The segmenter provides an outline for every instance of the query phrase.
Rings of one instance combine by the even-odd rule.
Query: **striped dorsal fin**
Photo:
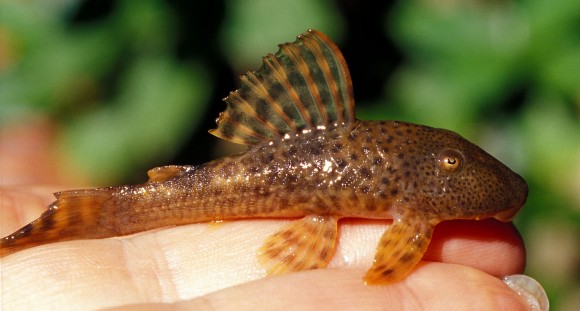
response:
[[[241,77],[241,87],[231,93],[224,99],[227,104],[226,110],[220,114],[216,121],[218,127],[208,132],[218,137],[239,144],[253,145],[266,141],[281,139],[287,134],[300,133],[305,130],[324,129],[334,125],[351,123],[355,119],[352,83],[346,62],[336,45],[324,34],[315,30],[310,30],[297,37],[296,41],[279,45],[279,51],[275,54],[270,54],[264,57],[262,66],[257,72],[250,72]]]

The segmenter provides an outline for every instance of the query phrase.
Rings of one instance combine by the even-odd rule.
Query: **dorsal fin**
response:
[[[279,51],[274,55],[270,54],[263,58],[263,66],[256,72],[250,72],[241,77],[241,87],[224,99],[227,104],[226,110],[220,114],[217,120],[217,128],[209,131],[213,135],[235,143],[251,145],[282,138],[285,134],[298,133],[304,130],[330,126],[334,124],[347,124],[355,120],[353,92],[351,78],[345,61],[337,46],[324,34],[315,30],[311,30],[297,37],[297,41],[279,45]]]

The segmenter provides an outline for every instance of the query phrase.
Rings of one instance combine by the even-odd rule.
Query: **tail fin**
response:
[[[57,200],[50,205],[47,210],[37,219],[8,236],[0,239],[0,257],[31,247],[61,241],[88,238],[101,238],[114,236],[115,232],[111,227],[100,223],[100,219],[108,202],[112,197],[113,191],[107,187],[98,189],[65,191],[55,194]]]

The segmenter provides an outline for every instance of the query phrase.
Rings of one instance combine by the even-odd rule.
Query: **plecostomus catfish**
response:
[[[392,224],[379,241],[374,262],[363,279],[369,284],[390,283],[404,278],[420,260],[428,245],[435,225],[448,219],[481,219],[493,217],[502,221],[510,221],[524,204],[528,187],[522,178],[480,148],[451,131],[398,121],[364,121],[356,119],[351,79],[345,60],[334,43],[322,33],[311,30],[299,36],[295,42],[280,45],[278,53],[264,57],[262,69],[241,76],[241,87],[226,98],[227,108],[217,119],[217,128],[209,132],[222,139],[249,146],[244,153],[215,160],[199,166],[170,166],[155,168],[148,172],[149,179],[145,184],[58,192],[55,200],[39,218],[1,240],[0,255],[4,256],[29,247],[66,240],[114,237],[162,227],[220,220],[273,217],[299,218],[268,238],[258,252],[260,261],[270,274],[326,267],[332,256],[337,236],[337,220],[347,217],[381,219],[393,219]]]

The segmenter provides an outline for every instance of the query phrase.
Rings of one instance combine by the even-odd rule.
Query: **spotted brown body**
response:
[[[33,246],[65,240],[102,238],[124,235],[161,227],[218,220],[267,217],[302,217],[267,239],[259,252],[259,259],[271,274],[325,267],[332,255],[337,235],[337,220],[346,217],[393,219],[393,223],[379,242],[374,262],[364,279],[371,284],[397,281],[409,274],[426,249],[435,224],[448,219],[480,219],[494,217],[503,221],[510,221],[526,201],[527,185],[523,179],[477,146],[450,131],[398,121],[362,121],[355,118],[351,82],[345,62],[336,46],[322,33],[312,30],[300,36],[296,42],[282,45],[278,54],[265,56],[263,68],[242,77],[242,87],[225,98],[229,108],[218,118],[218,128],[209,132],[219,137],[250,146],[245,153],[220,159],[198,166],[168,166],[149,170],[149,182],[140,185],[66,191],[55,194],[57,199],[40,218],[0,241],[0,252],[2,256]]]

